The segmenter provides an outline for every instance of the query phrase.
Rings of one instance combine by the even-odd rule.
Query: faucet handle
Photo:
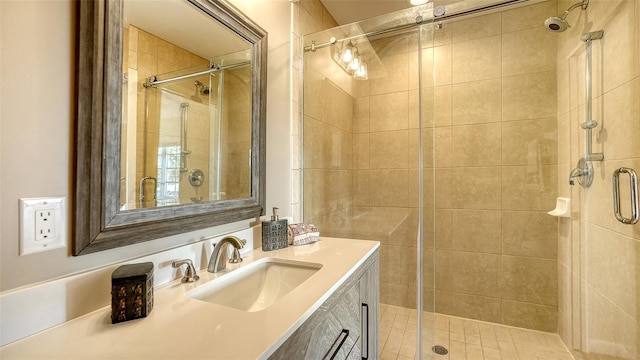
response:
[[[243,259],[240,254],[239,249],[235,248],[234,247],[232,257],[229,261],[229,263],[238,263],[243,261]]]
[[[234,247],[233,252],[232,258],[229,261],[229,263],[238,263],[243,261],[243,259],[241,256],[239,249],[244,247],[246,245],[246,241],[245,239],[241,239],[239,240],[240,244],[240,247]]]
[[[187,267],[182,279],[181,280],[182,283],[193,282],[199,280],[199,277],[196,273],[196,271],[191,260],[189,259],[183,259],[185,260],[173,261],[172,263],[172,267],[174,268],[178,268],[183,265],[187,265]]]

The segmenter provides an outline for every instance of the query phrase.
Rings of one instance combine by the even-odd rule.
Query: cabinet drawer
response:
[[[360,347],[359,342],[361,329],[360,314],[359,291],[359,286],[351,286],[331,309],[325,310],[323,309],[319,310],[325,312],[319,325],[313,329],[310,340],[309,347],[305,359],[313,360],[322,359],[335,359],[343,360],[349,358],[360,357]]]

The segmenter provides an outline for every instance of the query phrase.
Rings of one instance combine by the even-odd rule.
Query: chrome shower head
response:
[[[545,20],[544,24],[547,29],[553,32],[562,32],[569,28],[570,26],[566,20],[566,18],[572,10],[580,6],[582,10],[586,10],[589,4],[589,0],[584,0],[580,2],[575,4],[574,4],[565,11],[562,15],[558,16],[552,16]]]
[[[553,17],[549,17],[544,23],[545,27],[549,30],[555,32],[563,32],[570,26],[564,18],[564,16],[560,17],[559,16],[555,16]]]

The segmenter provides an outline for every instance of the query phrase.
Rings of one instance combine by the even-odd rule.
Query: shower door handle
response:
[[[636,224],[640,217],[638,209],[639,208],[638,191],[638,178],[636,173],[633,169],[621,167],[614,171],[613,178],[613,195],[614,213],[617,220],[624,224]],[[632,210],[631,218],[626,218],[622,216],[620,206],[620,200],[619,177],[621,173],[629,174],[630,180],[631,212]]]
[[[145,207],[145,203],[144,186],[147,181],[149,181],[153,182],[153,193],[154,207],[158,206],[157,205],[157,179],[153,177],[149,176],[148,176],[141,178],[139,185],[139,203],[140,208],[144,208]]]

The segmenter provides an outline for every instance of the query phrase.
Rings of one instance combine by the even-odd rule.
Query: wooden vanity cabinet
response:
[[[378,323],[379,311],[379,267],[378,252],[377,250],[304,322],[283,344],[269,359],[300,359],[317,360],[322,359],[348,360],[379,359]]]

